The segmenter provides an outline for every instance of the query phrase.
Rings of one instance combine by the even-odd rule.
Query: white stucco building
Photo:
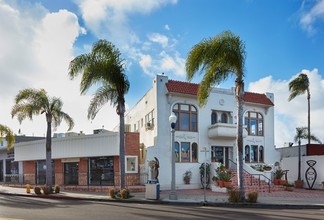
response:
[[[233,167],[236,160],[236,134],[237,112],[235,95],[233,89],[226,89],[214,88],[211,92],[205,107],[200,109],[197,99],[198,84],[169,80],[167,76],[158,75],[154,78],[152,88],[141,98],[125,117],[126,131],[140,132],[140,142],[142,146],[142,151],[146,151],[146,158],[144,155],[144,164],[156,157],[160,160],[159,181],[162,189],[170,187],[171,179],[171,127],[168,119],[172,111],[177,117],[175,136],[176,170],[176,188],[182,188],[188,187],[195,188],[200,188],[200,181],[199,168],[202,163],[207,162],[213,166],[211,177],[215,173],[214,168],[221,163],[229,167]],[[275,150],[274,141],[274,97],[272,93],[261,94],[246,92],[244,96],[244,121],[246,125],[244,132],[244,168],[251,173],[257,172],[247,165],[261,163],[272,164],[280,160],[280,154]],[[183,175],[187,170],[191,170],[193,174],[190,186],[183,185]]]

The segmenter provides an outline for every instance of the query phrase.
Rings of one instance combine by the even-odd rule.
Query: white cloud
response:
[[[71,116],[75,122],[75,127],[73,131],[83,131],[89,134],[93,129],[100,128],[104,125],[106,129],[111,129],[119,122],[114,108],[108,105],[103,108],[92,122],[87,120],[87,110],[91,96],[80,96],[79,91],[79,80],[71,81],[67,75],[69,62],[73,57],[73,46],[74,42],[79,35],[85,33],[83,28],[78,23],[77,16],[66,10],[61,10],[57,12],[51,13],[38,4],[23,5],[24,7],[17,5],[12,6],[0,0],[0,33],[1,37],[0,46],[1,50],[0,61],[0,75],[1,79],[0,84],[1,99],[0,114],[0,123],[7,125],[17,133],[19,128],[25,135],[45,135],[46,131],[46,123],[43,115],[35,117],[33,121],[25,120],[20,126],[16,118],[12,119],[10,113],[14,102],[14,98],[19,90],[27,88],[43,88],[47,91],[49,96],[61,97],[64,103],[63,110]],[[63,121],[57,132],[66,132],[67,127]]]
[[[310,9],[306,8],[305,10],[305,7],[306,5],[304,1],[302,7],[301,12],[300,23],[302,28],[308,32],[310,34],[314,34],[316,31],[316,27],[314,27],[314,24],[319,20],[324,20],[324,0],[318,0]]]
[[[152,59],[150,55],[141,55],[141,58],[139,64],[140,62],[140,65],[146,74],[150,75],[151,74],[149,70],[150,67],[151,69],[152,63]]]
[[[167,24],[164,26],[165,30],[169,31],[170,29],[169,25]]]
[[[301,95],[288,102],[289,93],[288,86],[289,82],[299,75],[299,72],[288,80],[273,80],[271,76],[259,80],[249,84],[248,90],[250,91],[262,93],[269,92],[273,92],[275,99],[275,140],[277,147],[283,146],[284,142],[293,142],[293,138],[295,134],[295,127],[307,126],[307,100],[306,95]],[[324,105],[322,94],[324,94],[324,80],[319,73],[317,69],[313,69],[312,71],[306,70],[302,70],[302,72],[308,75],[310,82],[311,104],[311,132],[323,141],[324,141],[323,127],[322,123],[319,119],[323,117]]]
[[[148,35],[148,39],[153,42],[160,44],[163,48],[166,48],[168,45],[169,40],[167,36],[157,33],[152,33]]]
[[[81,10],[82,16],[85,21],[87,28],[100,37],[108,37],[114,42],[118,42],[119,44],[128,43],[134,43],[138,41],[136,34],[130,29],[128,22],[128,17],[136,13],[147,14],[165,5],[170,4],[176,4],[177,0],[109,0],[100,0],[96,1],[90,0],[75,0],[78,4]]]

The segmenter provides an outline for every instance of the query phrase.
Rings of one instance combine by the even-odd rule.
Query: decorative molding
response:
[[[192,140],[197,138],[197,137],[187,134],[179,134],[174,136],[176,137],[176,138],[180,140]]]

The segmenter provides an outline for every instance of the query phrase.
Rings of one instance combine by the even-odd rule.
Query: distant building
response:
[[[5,179],[5,175],[9,176],[19,174],[19,170],[21,169],[21,166],[19,166],[19,163],[14,161],[14,152],[12,148],[9,152],[7,149],[7,142],[4,140],[0,142],[0,182],[3,182]],[[43,138],[45,137],[40,137],[30,136],[18,135],[20,136],[15,136],[15,145],[22,142],[26,142],[45,139]]]

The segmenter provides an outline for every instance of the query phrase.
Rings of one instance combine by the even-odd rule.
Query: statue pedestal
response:
[[[147,199],[158,200],[160,197],[160,184],[158,183],[149,183],[145,185],[146,189],[145,190],[145,198]]]

